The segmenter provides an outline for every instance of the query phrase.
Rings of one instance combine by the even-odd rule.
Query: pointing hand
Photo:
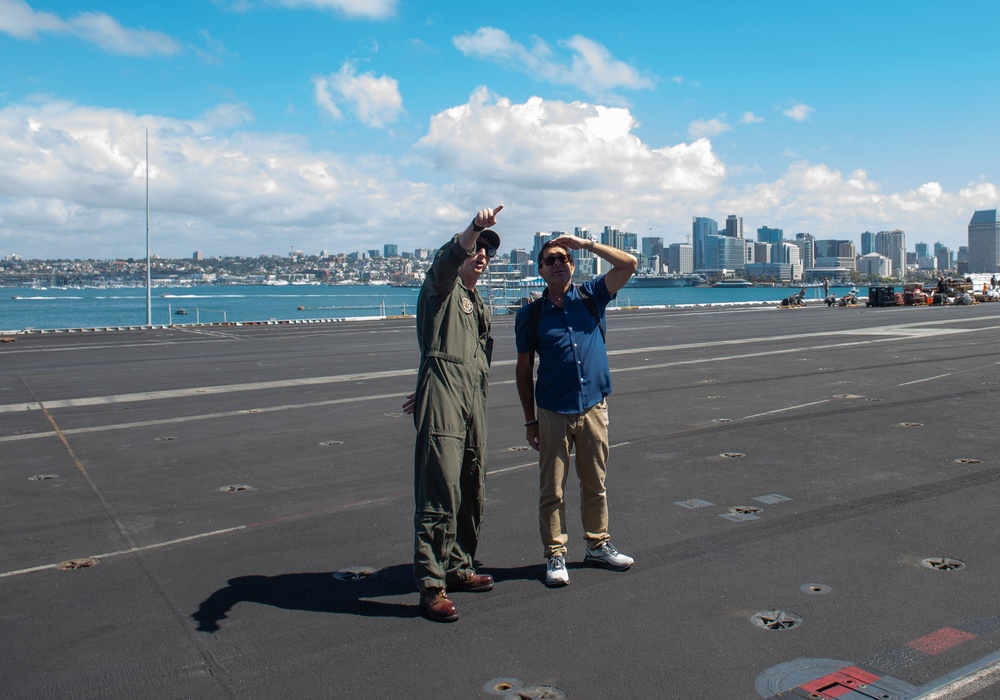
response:
[[[496,224],[496,215],[503,209],[503,205],[500,205],[493,209],[483,209],[479,211],[473,221],[474,226],[478,228],[488,228]]]

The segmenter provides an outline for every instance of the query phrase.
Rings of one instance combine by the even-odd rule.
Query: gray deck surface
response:
[[[515,385],[512,317],[495,317],[486,514],[478,558],[498,582],[493,592],[453,594],[462,619],[447,626],[421,617],[411,576],[413,424],[399,409],[414,380],[416,345],[412,318],[311,325],[211,326],[138,331],[21,336],[0,348],[0,698],[490,698],[523,695],[572,698],[719,698],[810,697],[797,687],[824,676],[813,697],[1000,697],[1000,639],[997,418],[1000,413],[1000,303],[972,307],[624,310],[610,314],[612,451],[608,484],[613,542],[637,562],[624,574],[584,568],[575,476],[570,478],[570,586],[547,590],[536,522],[537,467],[525,444]],[[792,613],[802,620],[786,630],[760,628],[751,617],[770,610]],[[377,573],[359,580],[338,580],[333,573],[366,566]],[[940,571],[921,562],[944,557],[959,560],[965,568]],[[724,518],[741,505],[761,508],[756,519]],[[55,565],[89,557],[100,559],[93,567],[62,570]]]

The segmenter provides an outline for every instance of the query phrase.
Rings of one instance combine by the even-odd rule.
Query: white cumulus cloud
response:
[[[692,138],[713,137],[725,132],[733,130],[732,128],[725,120],[725,114],[720,117],[707,120],[696,120],[690,123],[688,127],[688,133]]]
[[[651,229],[670,242],[683,241],[693,215],[721,218],[735,212],[752,228],[768,225],[822,237],[856,239],[861,231],[901,228],[916,240],[941,241],[953,248],[964,245],[965,229],[973,210],[996,207],[1000,190],[984,179],[954,191],[937,182],[919,182],[898,191],[887,190],[861,167],[846,173],[821,162],[795,161],[780,176],[738,187],[730,179],[730,170],[707,136],[684,142],[650,144],[639,138],[636,117],[626,108],[532,98],[519,103],[480,88],[463,103],[434,115],[425,133],[401,160],[385,155],[314,150],[304,139],[253,130],[253,114],[246,104],[220,104],[195,118],[182,120],[40,98],[0,109],[0,251],[42,257],[130,257],[144,253],[145,131],[149,131],[149,169],[153,253],[186,257],[195,249],[208,255],[282,253],[292,246],[311,252],[365,250],[396,242],[403,250],[438,245],[481,207],[505,204],[499,227],[506,248],[530,246],[532,232],[613,226],[639,233]]]
[[[653,81],[625,62],[615,59],[606,47],[578,34],[558,43],[564,51],[560,56],[542,39],[535,37],[530,47],[512,39],[504,30],[483,26],[474,33],[453,37],[453,43],[464,55],[489,61],[557,85],[572,85],[591,96],[603,96],[620,89],[639,90],[653,87]]]
[[[335,75],[314,77],[315,97],[317,104],[333,117],[338,119],[342,118],[342,111],[337,104],[338,100],[348,104],[361,122],[370,127],[381,128],[398,120],[403,108],[397,81],[389,76],[377,76],[373,73],[357,74],[353,65],[347,61]]]
[[[307,8],[331,11],[341,14],[350,18],[357,18],[377,20],[388,19],[396,14],[397,0],[274,0],[277,4],[290,8]]]
[[[797,103],[781,112],[786,116],[796,121],[802,122],[808,120],[815,111],[814,107],[801,103]]]
[[[578,102],[547,101],[534,96],[521,105],[493,95],[481,87],[462,105],[433,116],[428,134],[417,143],[416,151],[431,160],[437,169],[463,176],[472,176],[515,187],[527,187],[554,190],[614,190],[621,194],[632,193],[708,191],[715,187],[726,171],[707,140],[656,149],[644,144],[633,132],[637,122],[628,110]]]
[[[114,18],[104,13],[94,12],[82,12],[66,20],[53,13],[36,11],[23,0],[0,0],[0,31],[21,39],[37,40],[44,33],[73,35],[80,39],[96,45],[108,53],[136,56],[145,56],[154,54],[171,55],[181,51],[181,44],[164,33],[143,29],[132,29],[124,27]]]

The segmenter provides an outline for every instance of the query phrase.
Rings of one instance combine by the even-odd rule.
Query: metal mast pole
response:
[[[148,129],[147,127],[145,140],[146,160],[146,290],[147,326],[152,326],[151,297],[150,242],[149,215],[149,177],[148,154]]]

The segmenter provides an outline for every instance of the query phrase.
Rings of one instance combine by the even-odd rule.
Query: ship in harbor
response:
[[[713,287],[722,288],[748,288],[753,286],[754,284],[743,278],[732,277],[719,280],[712,285]]]
[[[707,283],[706,279],[700,275],[694,274],[679,274],[655,275],[634,275],[626,284],[625,286],[641,288],[668,287],[685,287],[702,286]]]

